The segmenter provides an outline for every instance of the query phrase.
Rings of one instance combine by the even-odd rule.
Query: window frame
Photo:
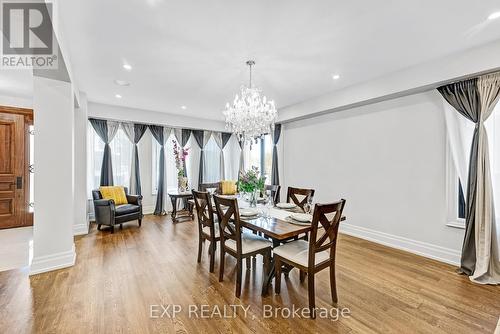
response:
[[[466,219],[459,217],[459,199],[458,201],[459,193],[459,177],[454,164],[450,144],[448,138],[446,141],[446,181],[447,185],[446,189],[447,207],[447,219],[446,226],[454,228],[465,229]]]

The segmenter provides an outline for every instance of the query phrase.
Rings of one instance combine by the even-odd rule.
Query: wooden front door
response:
[[[25,127],[24,116],[17,114],[0,112],[0,228],[18,227],[26,225],[26,218],[27,206],[25,192]]]

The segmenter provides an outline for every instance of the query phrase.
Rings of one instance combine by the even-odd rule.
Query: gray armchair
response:
[[[142,207],[142,195],[132,195],[128,194],[128,188],[124,188],[127,198],[128,204],[116,205],[113,200],[103,199],[99,190],[94,190],[92,191],[95,213],[95,220],[98,226],[98,230],[100,230],[102,225],[110,226],[111,230],[111,233],[114,233],[114,226],[119,224],[121,229],[123,223],[134,220],[138,220],[139,228],[141,225],[143,216]]]

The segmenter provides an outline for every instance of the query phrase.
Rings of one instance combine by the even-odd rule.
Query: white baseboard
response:
[[[143,206],[143,214],[147,215],[148,214],[153,214],[155,209],[155,205],[151,205],[147,206]]]
[[[88,234],[89,226],[89,222],[81,224],[73,225],[73,235],[75,236],[80,235],[84,235]]]
[[[460,261],[460,251],[431,244],[398,236],[366,228],[348,224],[341,224],[340,228],[340,232],[349,235],[391,247],[436,260],[453,265],[459,265]]]
[[[76,257],[75,247],[73,243],[71,251],[62,252],[33,258],[30,269],[30,275],[33,275],[55,270],[65,268],[75,265]]]

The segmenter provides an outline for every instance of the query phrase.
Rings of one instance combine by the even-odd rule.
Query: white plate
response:
[[[258,212],[256,210],[252,209],[241,209],[240,212],[240,216],[246,217],[250,217],[258,215]]]
[[[312,215],[304,213],[294,213],[296,214],[292,214],[291,217],[293,219],[300,222],[306,222],[310,223],[312,220]]]
[[[289,216],[285,218],[286,221],[292,224],[304,226],[310,226],[311,224],[311,222],[301,222],[294,219],[290,216]]]
[[[296,207],[296,205],[292,203],[278,203],[277,202],[276,207],[283,209],[291,209]]]

